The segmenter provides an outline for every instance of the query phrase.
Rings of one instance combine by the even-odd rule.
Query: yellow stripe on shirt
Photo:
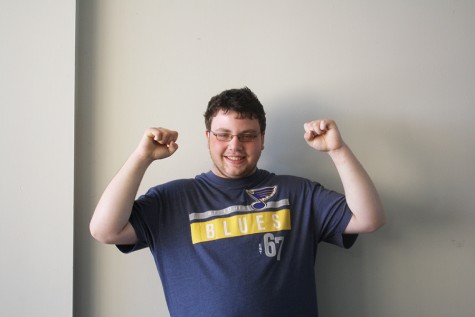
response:
[[[273,232],[291,229],[290,213],[290,209],[284,209],[277,211],[271,211],[255,213],[250,213],[242,215],[238,215],[210,220],[202,222],[195,222],[190,224],[193,244],[228,238],[236,237],[259,233]]]

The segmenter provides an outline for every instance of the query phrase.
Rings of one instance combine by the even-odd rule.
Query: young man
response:
[[[178,133],[164,128],[151,128],[146,131],[139,145],[106,189],[98,204],[90,224],[91,234],[100,242],[117,245],[122,252],[129,252],[148,247],[153,254],[163,285],[169,310],[172,316],[318,316],[314,270],[317,244],[322,241],[348,248],[353,244],[358,233],[372,232],[384,224],[384,214],[376,189],[365,171],[341,137],[335,122],[331,120],[317,120],[304,124],[304,138],[311,148],[329,153],[337,169],[344,187],[345,196],[327,189],[315,182],[294,176],[278,176],[256,167],[264,146],[266,122],[264,109],[255,95],[247,88],[224,91],[210,100],[205,114],[206,136],[213,165],[210,171],[189,179],[177,180],[151,188],[146,194],[135,200],[139,185],[146,170],[152,162],[169,157],[178,149],[177,141]]]

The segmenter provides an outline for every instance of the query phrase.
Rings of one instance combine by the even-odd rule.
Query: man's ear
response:
[[[262,133],[262,145],[261,150],[264,150],[264,147],[265,135],[266,134]]]
[[[208,130],[205,131],[205,136],[207,140],[207,143],[209,149],[209,143],[210,131]]]

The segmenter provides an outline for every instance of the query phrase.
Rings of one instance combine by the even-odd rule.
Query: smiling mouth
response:
[[[242,156],[225,156],[228,160],[235,161],[235,162],[243,160],[245,158]]]

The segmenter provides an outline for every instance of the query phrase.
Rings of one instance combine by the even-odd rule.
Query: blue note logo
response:
[[[268,186],[270,187],[265,187],[263,188],[246,190],[247,194],[251,196],[255,201],[255,202],[251,204],[252,208],[256,209],[254,210],[259,210],[263,209],[267,206],[266,201],[270,199],[273,195],[274,196],[277,190],[277,186]]]

